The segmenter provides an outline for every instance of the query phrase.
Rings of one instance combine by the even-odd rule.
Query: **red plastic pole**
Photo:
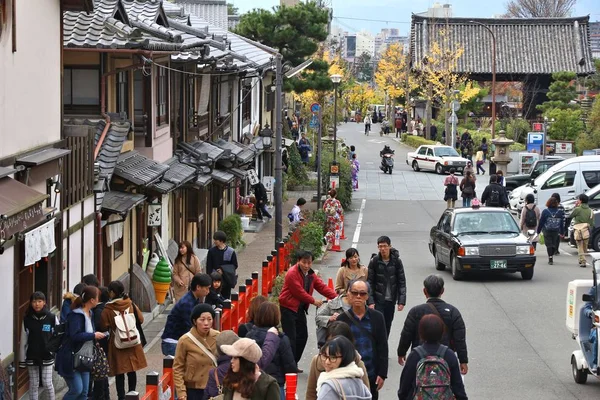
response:
[[[239,295],[236,293],[232,293],[231,296],[231,323],[232,325],[230,329],[237,333],[238,329],[238,325],[237,322],[239,318],[238,316],[239,310]]]
[[[249,298],[249,302],[255,297],[259,294],[259,273],[257,272],[253,272],[252,275],[252,294],[250,300]]]
[[[237,326],[244,323],[246,318],[246,311],[247,297],[248,293],[245,291],[247,290],[246,286],[243,285],[239,287],[239,296],[238,307],[239,305],[238,313]]]
[[[230,330],[232,325],[231,322],[232,317],[231,308],[232,307],[231,302],[225,302],[224,304],[222,317],[221,320],[221,325],[222,331],[229,330]]]
[[[268,272],[269,262],[267,261],[263,261],[262,266],[262,275],[261,290],[261,294],[266,297],[268,296]]]

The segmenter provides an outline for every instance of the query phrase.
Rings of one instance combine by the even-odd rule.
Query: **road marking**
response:
[[[358,218],[356,227],[353,239],[352,247],[356,249],[359,240],[363,217],[366,204],[366,199],[363,199],[361,205]]]

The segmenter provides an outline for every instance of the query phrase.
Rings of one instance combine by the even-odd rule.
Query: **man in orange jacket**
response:
[[[317,307],[322,305],[324,301],[315,299],[312,295],[315,289],[321,294],[329,299],[335,298],[337,294],[325,284],[321,278],[317,276],[312,269],[313,257],[311,253],[303,250],[299,255],[297,263],[288,270],[285,276],[284,284],[279,297],[279,301],[281,313],[281,322],[284,333],[289,337],[294,355],[297,364],[300,360],[308,339],[308,332],[306,315],[308,312],[308,308],[312,303]]]

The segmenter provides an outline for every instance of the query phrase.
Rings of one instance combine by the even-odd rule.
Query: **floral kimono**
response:
[[[358,173],[360,169],[360,165],[357,159],[353,159],[351,162],[351,166],[352,170],[351,169],[352,182],[352,186],[354,190],[358,190]]]
[[[341,216],[343,213],[343,209],[340,202],[336,199],[329,196],[328,197],[324,204],[323,209],[325,213],[327,218],[326,222],[327,230],[326,237],[328,244],[328,249],[332,246],[335,240],[336,230],[340,230],[341,235],[341,224],[342,220]]]

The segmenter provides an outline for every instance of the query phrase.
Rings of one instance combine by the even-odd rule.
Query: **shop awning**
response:
[[[3,237],[0,239],[5,239],[17,233],[24,231],[45,218],[42,202],[48,198],[48,195],[39,192],[26,185],[8,177],[0,178],[0,231]]]
[[[124,216],[132,209],[143,202],[147,198],[143,195],[116,191],[105,192],[102,204],[102,212],[117,214]]]
[[[173,157],[166,162],[165,164],[169,166],[169,170],[164,175],[160,181],[150,186],[150,188],[164,194],[168,193],[176,189],[182,185],[192,180],[196,174],[197,170],[194,167],[181,163],[177,157]]]
[[[120,155],[117,164],[115,168],[114,175],[119,177],[139,186],[147,186],[161,179],[169,169],[168,165],[162,164],[148,158],[140,154],[136,151],[131,151]]]
[[[27,155],[22,157],[17,158],[15,164],[30,167],[41,165],[49,162],[63,157],[71,153],[71,150],[66,149],[48,148]]]
[[[220,183],[227,184],[231,183],[235,178],[236,177],[232,174],[228,172],[222,170],[218,170],[214,169],[211,173],[212,178],[220,182]]]
[[[186,152],[192,154],[201,160],[204,159],[210,160],[214,162],[223,157],[231,156],[230,150],[225,150],[207,142],[201,141],[194,141],[196,142],[187,143],[183,142],[179,143],[178,147]]]
[[[9,167],[0,167],[0,178],[3,178],[13,174],[17,172],[17,170]]]

